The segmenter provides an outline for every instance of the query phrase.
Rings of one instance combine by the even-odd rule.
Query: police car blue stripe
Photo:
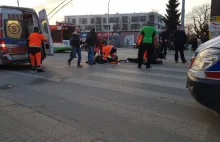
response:
[[[206,71],[211,72],[209,71],[220,72],[220,60],[218,60],[218,61],[206,70]]]

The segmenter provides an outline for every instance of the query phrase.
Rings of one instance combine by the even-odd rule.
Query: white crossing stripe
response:
[[[105,69],[112,72],[130,73],[133,74],[147,75],[148,76],[150,75],[151,76],[164,77],[176,79],[186,79],[186,74],[185,76],[181,75],[176,75],[170,74],[166,72],[167,73],[158,73],[146,72],[138,70],[134,70],[128,69],[130,70],[126,69],[116,68],[113,68],[109,69]]]
[[[145,97],[147,98],[165,102],[182,105],[183,106],[192,107],[202,109],[208,110],[204,107],[203,107],[197,103],[196,102],[195,100],[188,96],[184,97],[173,94],[173,95],[165,93],[160,92],[152,91],[131,87],[127,87],[125,86],[112,84],[95,81],[89,80],[80,79],[76,78],[71,78],[63,81],[66,82],[76,84],[93,87],[110,90],[113,91],[124,93],[126,93],[122,95],[126,95],[128,94],[136,96]],[[187,93],[186,95],[188,95]]]
[[[62,81],[74,84],[77,84],[87,86],[104,89],[115,91],[123,93],[137,96],[144,97],[156,100],[170,103],[177,104],[189,107],[200,108],[198,109],[203,109],[207,110],[206,108],[201,106],[193,99],[186,94],[187,95],[186,97],[182,97],[177,95],[173,95],[165,93],[153,91],[146,90],[137,88],[133,88],[120,85],[117,85],[106,83],[95,81],[81,79],[75,78],[70,78],[66,80],[63,80],[56,77],[47,77],[25,73],[19,72],[7,72],[10,73],[26,76],[30,77],[43,79],[54,82],[58,82]]]
[[[45,86],[40,86],[36,87],[37,86],[29,88],[30,89],[31,89],[60,97],[61,97],[69,101],[74,102],[94,108],[106,111],[111,112],[118,115],[118,116],[122,116],[128,118],[131,122],[139,124],[145,124],[153,126],[170,132],[189,137],[196,140],[205,141],[205,139],[207,135],[211,125],[204,122],[198,122],[194,120],[179,118],[176,116],[168,114],[157,112],[153,110],[149,109],[126,104],[110,100],[92,96],[88,94],[83,93],[81,94],[73,93],[75,92],[71,90],[61,89],[62,88],[57,89],[55,87],[51,86],[47,86],[48,89],[48,87],[52,90],[56,90],[56,93],[46,91]],[[77,95],[72,95],[72,94],[76,94]]]
[[[176,72],[185,73],[187,73],[188,69],[185,69],[171,68],[166,67],[162,66],[164,67],[152,66],[152,69],[149,70],[153,70],[166,71]],[[136,68],[136,66],[129,65],[123,64],[121,64],[116,66],[119,66],[129,68]]]
[[[181,89],[185,90],[186,88],[185,89],[186,84],[174,82],[165,81],[153,79],[143,78],[134,77],[130,76],[120,75],[112,74],[97,72],[93,72],[95,73],[90,73],[89,75],[100,77],[112,79],[116,79],[126,81],[141,83],[150,84],[168,87]]]

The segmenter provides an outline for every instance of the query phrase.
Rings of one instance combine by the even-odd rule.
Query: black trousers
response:
[[[152,63],[154,55],[154,47],[153,43],[142,43],[139,48],[138,53],[138,66],[141,66],[143,63],[143,56],[145,51],[147,50],[147,63],[146,65],[148,66]]]
[[[175,47],[175,61],[178,61],[179,55],[179,51],[180,53],[180,57],[182,61],[185,61],[184,50],[184,44],[176,44]]]
[[[167,52],[167,46],[168,46],[167,42],[162,42],[161,45],[161,53],[163,53],[163,57],[166,58]]]

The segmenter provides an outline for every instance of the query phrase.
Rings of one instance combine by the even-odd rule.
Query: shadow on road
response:
[[[17,71],[22,71],[31,70],[31,68],[30,64],[24,64],[20,65],[3,65],[5,66],[1,65],[0,68],[0,72],[2,70]]]

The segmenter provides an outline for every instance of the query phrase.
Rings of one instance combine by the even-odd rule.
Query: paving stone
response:
[[[10,142],[24,142],[20,139],[16,139],[12,141]]]
[[[7,139],[6,139],[0,142],[10,142],[19,138],[15,137],[12,137]]]
[[[38,130],[38,131],[47,129],[54,126],[58,124],[59,122],[51,118],[39,113],[35,112],[33,113],[32,113],[22,118],[22,123],[23,121],[25,125],[31,129]]]
[[[14,137],[15,136],[12,132],[8,131],[1,134],[3,135],[3,136],[7,138]]]
[[[43,134],[49,137],[51,137],[55,139],[59,139],[60,138],[71,133],[77,129],[75,128],[74,128],[65,124],[61,123],[59,123],[59,124],[44,131]]]
[[[34,136],[29,138],[23,141],[26,142],[33,142],[33,141],[38,139],[43,136],[39,135],[36,135]]]
[[[3,111],[3,112],[14,118],[19,118],[21,119],[27,115],[29,115],[29,114],[34,112],[34,111],[30,109],[20,105],[10,105],[12,106],[8,106],[0,109]]]
[[[95,140],[101,140],[100,137],[102,135],[98,134],[91,135],[84,132],[82,132],[78,130],[75,131],[67,136],[66,136],[62,138],[58,141],[56,142],[93,142]]]
[[[2,141],[6,139],[6,137],[4,135],[0,134],[0,141]]]
[[[14,102],[8,100],[2,97],[0,97],[0,108],[14,104]]]

